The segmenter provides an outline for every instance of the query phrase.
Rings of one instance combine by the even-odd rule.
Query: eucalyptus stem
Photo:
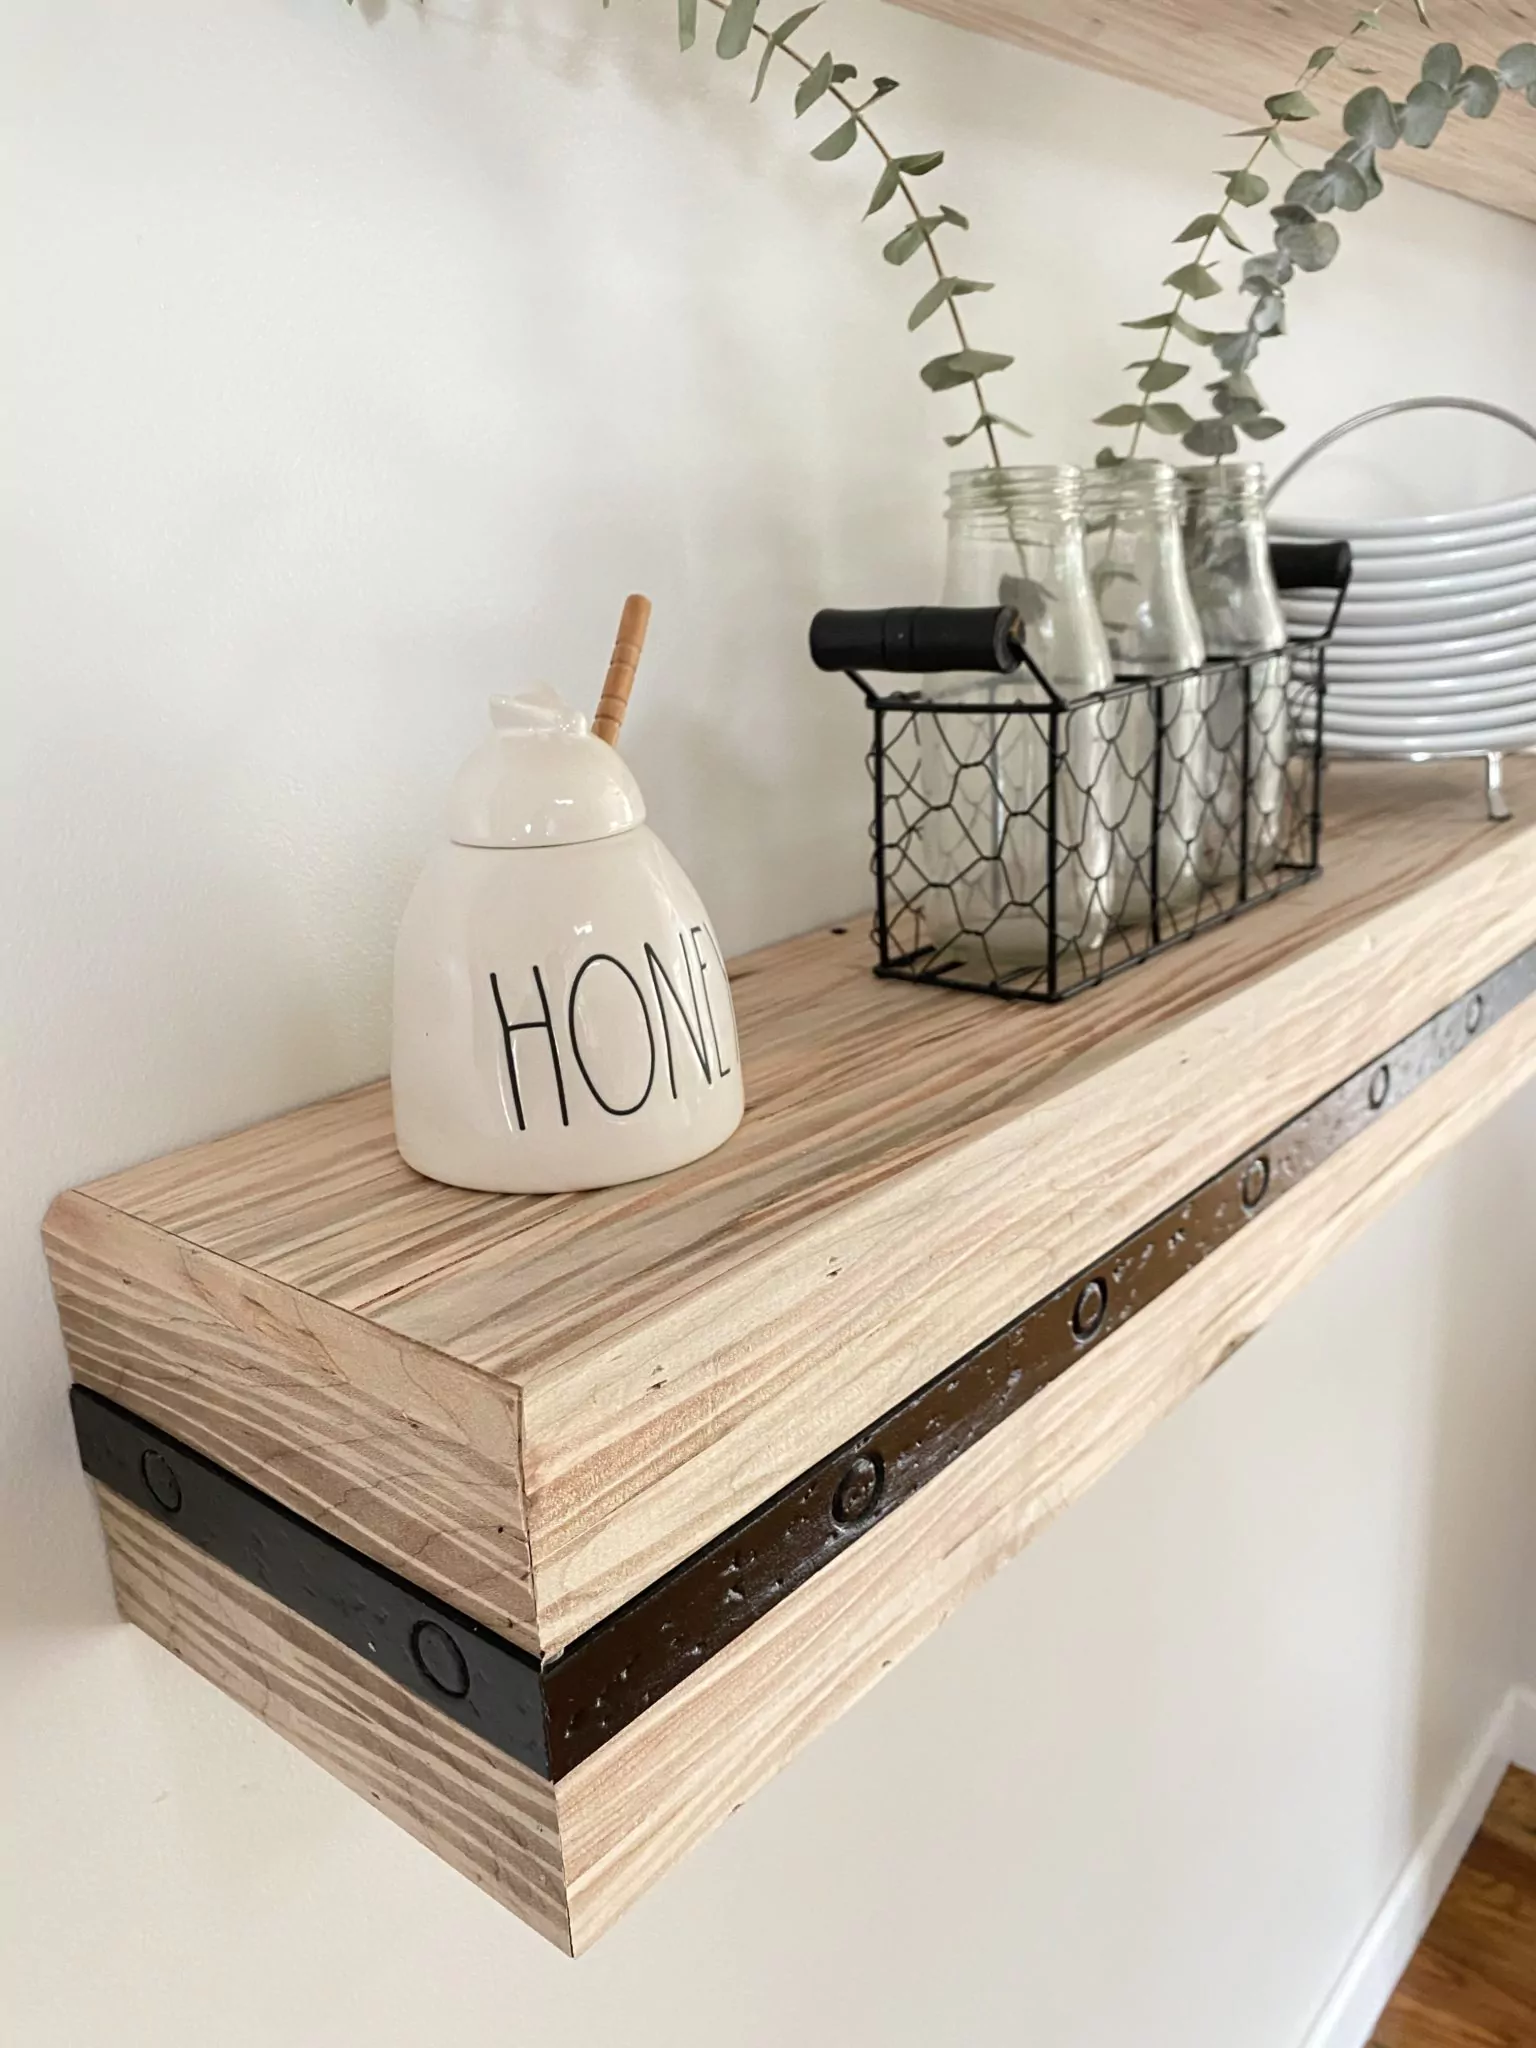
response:
[[[1130,326],[1160,325],[1163,334],[1153,357],[1129,365],[1144,372],[1137,385],[1147,396],[1136,406],[1115,408],[1096,423],[1131,426],[1131,441],[1123,459],[1105,450],[1100,462],[1135,458],[1146,429],[1185,433],[1196,424],[1180,405],[1168,403],[1159,408],[1163,418],[1153,420],[1154,394],[1181,380],[1190,366],[1181,364],[1169,376],[1168,352],[1175,332],[1207,345],[1214,337],[1189,323],[1185,310],[1191,299],[1212,296],[1218,291],[1209,257],[1218,236],[1247,253],[1229,218],[1233,207],[1258,205],[1268,194],[1268,186],[1255,169],[1270,148],[1284,149],[1280,137],[1285,126],[1315,118],[1318,110],[1306,96],[1306,87],[1339,59],[1344,49],[1357,38],[1380,27],[1381,3],[1359,14],[1341,41],[1315,49],[1288,89],[1265,100],[1268,123],[1241,135],[1256,138],[1252,152],[1237,170],[1220,174],[1226,181],[1220,207],[1214,213],[1198,216],[1176,240],[1199,239],[1194,257],[1164,280],[1177,292],[1170,311],[1152,320],[1126,323]],[[1412,1],[1422,18],[1420,0]]]
[[[1296,273],[1323,270],[1333,261],[1341,244],[1338,228],[1322,216],[1334,211],[1357,212],[1385,190],[1376,157],[1398,145],[1427,150],[1453,112],[1485,120],[1505,93],[1521,94],[1536,106],[1536,42],[1514,45],[1493,65],[1465,62],[1456,44],[1435,43],[1423,57],[1420,77],[1398,103],[1376,84],[1354,93],[1343,110],[1344,139],[1320,169],[1299,171],[1270,213],[1275,224],[1272,248],[1251,254],[1229,225],[1232,205],[1257,206],[1270,192],[1254,167],[1271,144],[1282,151],[1285,125],[1317,117],[1304,89],[1356,37],[1378,27],[1384,1],[1363,14],[1339,41],[1315,51],[1293,87],[1266,100],[1268,124],[1241,132],[1258,142],[1242,169],[1221,174],[1228,182],[1220,212],[1198,216],[1175,240],[1200,240],[1195,259],[1164,281],[1178,293],[1170,310],[1124,324],[1133,329],[1162,330],[1157,354],[1127,367],[1140,370],[1141,401],[1112,408],[1097,423],[1133,429],[1129,453],[1135,455],[1145,430],[1176,436],[1194,454],[1219,461],[1238,452],[1240,435],[1261,441],[1283,431],[1283,422],[1267,411],[1248,373],[1266,338],[1285,332],[1286,289]],[[1185,315],[1186,302],[1219,294],[1210,251],[1218,233],[1245,253],[1240,289],[1253,300],[1244,326],[1234,332],[1212,332],[1196,327]],[[1204,387],[1211,397],[1210,416],[1197,420],[1179,403],[1155,401],[1154,394],[1180,382],[1191,366],[1168,361],[1173,333],[1211,351],[1222,374]],[[1422,0],[1410,0],[1420,24],[1430,26]],[[1110,466],[1123,458],[1105,448],[1097,460]]]
[[[931,263],[936,282],[942,284],[952,278],[941,257],[933,231],[905,171],[898,168],[899,160],[866,118],[867,108],[886,95],[877,88],[865,101],[857,103],[837,84],[828,84],[825,93],[841,107],[895,178],[895,193],[904,202],[920,235],[921,243]],[[984,433],[993,467],[1004,466],[995,427],[1002,422],[990,411],[980,373],[962,379],[974,391],[978,408],[978,427]],[[813,75],[818,67],[786,37],[779,37],[753,19],[750,36],[781,51],[805,76]],[[971,345],[962,314],[952,293],[943,301],[960,351],[969,352]],[[708,0],[708,4],[723,16],[728,12],[731,0]]]

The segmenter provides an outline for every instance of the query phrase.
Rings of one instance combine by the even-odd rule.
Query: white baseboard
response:
[[[1367,2048],[1374,2027],[1473,1837],[1504,1772],[1511,1761],[1536,1771],[1536,1690],[1512,1688],[1449,1789],[1444,1801],[1305,2036],[1303,2048]]]
[[[1536,1774],[1536,1691],[1528,1687],[1517,1687],[1512,1692],[1507,1703],[1509,1715],[1509,1761]]]

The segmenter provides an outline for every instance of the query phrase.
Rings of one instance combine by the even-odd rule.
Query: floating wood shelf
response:
[[[97,1483],[122,1610],[561,1945],[579,1949],[1238,1346],[1343,1240],[1536,1068],[1536,761],[1511,775],[1516,824],[1486,825],[1472,770],[1335,767],[1322,880],[1053,1011],[875,981],[863,928],[819,933],[742,959],[733,970],[750,1109],[726,1148],[665,1180],[579,1197],[504,1198],[448,1190],[414,1176],[393,1152],[386,1088],[377,1084],[59,1197],[45,1226],[86,1467]]]
[[[1335,41],[1353,17],[1332,0],[1097,0],[1089,7],[1076,0],[898,0],[898,4],[968,29],[1009,41],[1200,104],[1248,125],[1263,118],[1263,99],[1291,84],[1314,47]],[[1381,29],[1357,43],[1357,61],[1376,75],[1368,80],[1341,66],[1330,67],[1307,92],[1327,118],[1296,131],[1331,148],[1343,136],[1338,117],[1347,98],[1366,83],[1378,83],[1399,101],[1419,78],[1422,55],[1436,41],[1455,41],[1468,61],[1493,65],[1508,47],[1536,38],[1536,0],[1435,0],[1432,31],[1422,28],[1408,4],[1384,10]],[[1381,155],[1382,168],[1526,218],[1536,219],[1536,112],[1511,93],[1486,122],[1454,116],[1430,150],[1398,147]]]

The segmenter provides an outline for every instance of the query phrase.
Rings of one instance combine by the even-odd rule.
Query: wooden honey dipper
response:
[[[642,652],[652,608],[650,600],[641,594],[631,594],[625,601],[612,654],[591,730],[594,735],[612,745],[616,744],[624,720],[638,662]]]

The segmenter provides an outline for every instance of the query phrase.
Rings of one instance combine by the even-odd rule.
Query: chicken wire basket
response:
[[[1015,613],[928,610],[873,614],[821,613],[811,631],[817,665],[845,668],[871,708],[876,974],[1025,1002],[1057,1002],[1310,881],[1320,873],[1325,633],[1245,658],[1158,677],[1120,678],[1109,689],[1066,699],[1032,662]],[[1278,579],[1343,591],[1348,581],[1348,549],[1276,549]],[[875,688],[863,671],[880,667],[904,671],[991,669],[959,693]]]

